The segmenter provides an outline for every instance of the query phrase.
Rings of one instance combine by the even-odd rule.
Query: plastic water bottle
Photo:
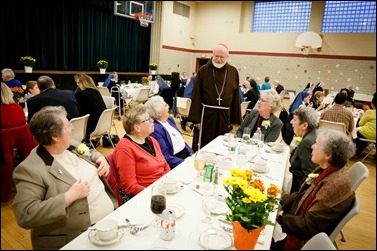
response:
[[[258,141],[258,147],[261,148],[263,147],[264,139],[264,135],[263,135],[260,127],[258,127],[255,133],[257,141]]]

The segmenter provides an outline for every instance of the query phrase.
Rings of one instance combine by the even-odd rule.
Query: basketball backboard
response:
[[[150,18],[148,18],[148,22],[150,23],[154,23],[155,17],[155,1],[114,1],[114,14],[116,15],[125,17],[130,18],[135,20],[135,14],[138,13],[146,13],[150,14]]]

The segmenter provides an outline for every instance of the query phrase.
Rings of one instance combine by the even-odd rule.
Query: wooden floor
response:
[[[343,232],[346,238],[346,242],[341,242],[339,236],[336,242],[338,246],[339,250],[376,250],[376,163],[375,156],[365,159],[364,163],[368,168],[370,172],[369,176],[360,186],[357,191],[357,194],[361,202],[361,210],[360,214],[356,216],[347,224],[343,230]],[[1,212],[1,250],[30,250],[32,249],[29,235],[30,231],[21,228],[17,225],[11,205],[12,199],[6,203],[2,203]],[[119,137],[123,137],[124,133],[121,122],[116,119],[114,119]],[[192,142],[192,138],[190,132],[183,132],[184,137],[190,146]],[[111,152],[114,149],[110,148],[97,147],[97,150],[104,154]],[[351,159],[347,166],[351,166],[358,159]],[[113,127],[113,133],[115,133],[115,129]]]

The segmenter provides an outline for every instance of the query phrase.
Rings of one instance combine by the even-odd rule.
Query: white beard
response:
[[[226,63],[226,62],[222,64],[217,63],[213,61],[212,62],[215,67],[219,69],[223,67]]]

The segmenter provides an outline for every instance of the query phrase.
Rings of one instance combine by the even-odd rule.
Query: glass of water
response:
[[[251,132],[251,128],[247,127],[245,127],[243,131],[242,139],[244,143],[249,143],[250,139]]]

